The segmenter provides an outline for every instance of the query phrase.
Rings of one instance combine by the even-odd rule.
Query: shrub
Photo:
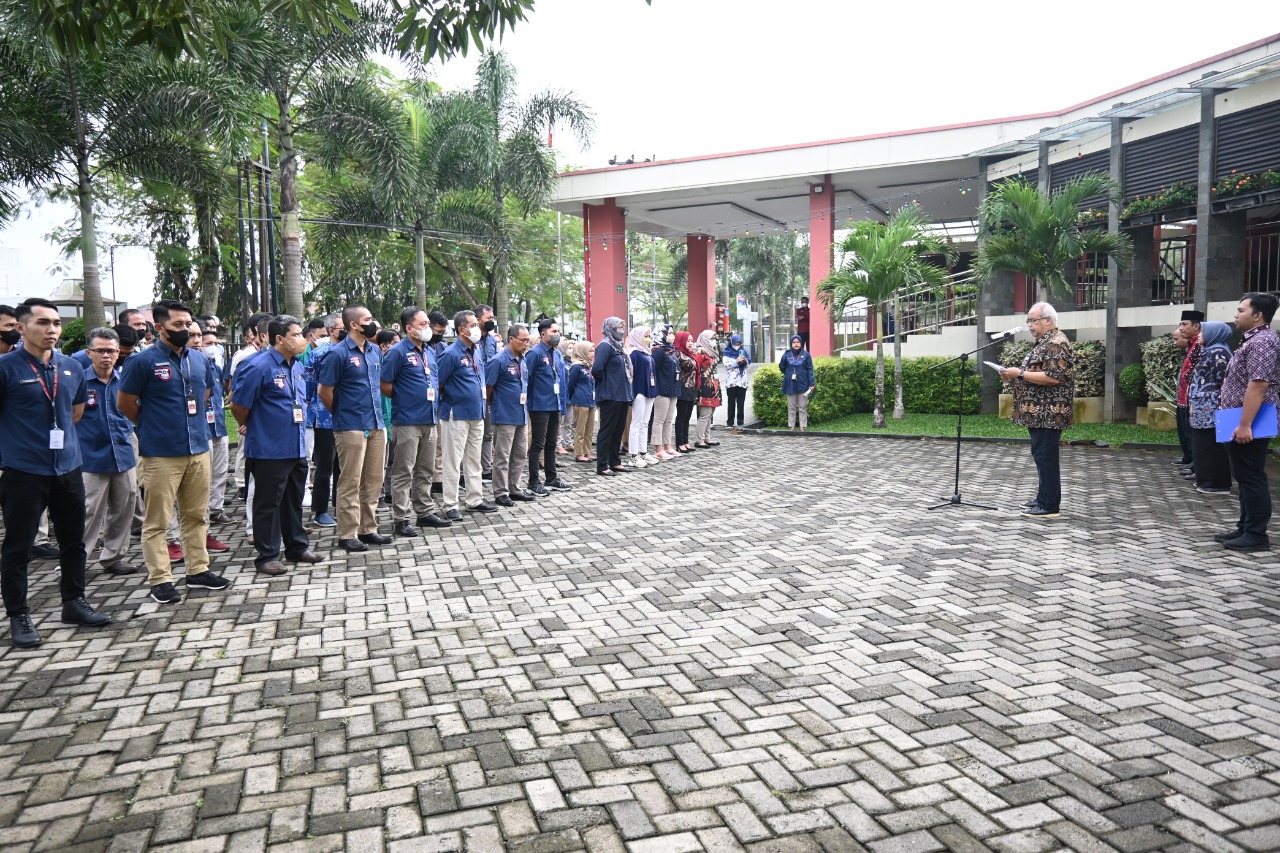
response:
[[[1105,346],[1099,341],[1084,341],[1072,344],[1075,361],[1075,383],[1074,396],[1078,398],[1104,396]],[[1030,341],[1009,341],[1000,351],[998,362],[1006,367],[1020,367],[1034,344]],[[1012,394],[1012,388],[1008,382],[1002,382],[1001,393]]]
[[[1145,405],[1148,401],[1147,384],[1143,366],[1139,361],[1127,366],[1121,371],[1118,381],[1120,391],[1127,399],[1139,405]]]
[[[1176,391],[1178,375],[1185,356],[1185,351],[1177,346],[1169,335],[1161,335],[1141,345],[1143,370],[1146,378],[1147,391],[1149,400],[1172,401],[1170,394]]]
[[[875,361],[872,357],[857,356],[848,358],[815,358],[816,388],[808,407],[810,423],[832,420],[852,414],[872,412],[874,404]],[[946,359],[934,358],[903,359],[904,406],[908,412],[950,414],[956,413],[956,366],[930,371],[930,367]],[[786,401],[781,391],[781,372],[776,364],[765,364],[756,370],[752,383],[753,409],[757,418],[769,426],[786,426]],[[965,384],[966,414],[978,413],[980,407],[978,378],[971,367]],[[891,410],[893,397],[892,360],[886,358],[886,409]]]
[[[88,331],[85,327],[84,318],[76,318],[64,324],[63,331],[59,343],[59,347],[64,354],[70,355],[84,348],[87,344],[86,337]]]

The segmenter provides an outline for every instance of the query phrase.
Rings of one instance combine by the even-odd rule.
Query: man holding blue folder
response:
[[[1280,340],[1269,325],[1277,309],[1277,297],[1271,294],[1249,293],[1242,298],[1237,308],[1235,320],[1237,329],[1244,332],[1244,340],[1229,363],[1219,397],[1219,410],[1239,409],[1239,422],[1231,434],[1227,448],[1233,474],[1239,487],[1240,518],[1236,529],[1215,535],[1215,539],[1231,550],[1249,552],[1270,550],[1267,528],[1273,510],[1265,467],[1271,438],[1254,436],[1255,419],[1263,405],[1270,404],[1270,419],[1274,419],[1280,386]],[[1260,432],[1275,436],[1277,423],[1257,424]]]

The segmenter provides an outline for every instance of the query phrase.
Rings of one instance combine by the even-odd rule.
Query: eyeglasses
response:
[[[88,352],[98,355],[113,354],[118,354],[119,350],[118,349],[100,348],[95,349],[89,349]]]
[[[532,339],[528,336],[523,337],[517,337],[515,340],[522,343],[527,343]]]
[[[1027,326],[1033,326],[1035,323],[1045,319],[1047,319],[1043,317],[1038,317],[1034,318],[1029,318],[1025,321]]]

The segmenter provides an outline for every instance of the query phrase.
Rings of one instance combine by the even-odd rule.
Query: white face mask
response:
[[[479,326],[473,326],[467,332],[472,343],[477,343],[481,340],[482,332]]]

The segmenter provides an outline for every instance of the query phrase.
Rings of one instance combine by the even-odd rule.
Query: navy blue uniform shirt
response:
[[[5,424],[3,467],[39,476],[60,476],[79,469],[83,463],[76,426],[73,421],[73,406],[86,402],[86,392],[82,368],[70,358],[54,350],[47,366],[28,353],[20,343],[17,348],[0,358],[0,420]],[[51,449],[50,434],[56,425],[63,435],[63,449]]]
[[[567,380],[570,404],[576,407],[596,408],[595,381],[588,368],[579,364],[575,364],[570,367]]]
[[[629,354],[633,367],[633,390],[636,396],[642,396],[652,398],[658,396],[658,390],[653,358],[651,354],[642,350],[634,350]]]
[[[184,348],[177,352],[164,343],[159,343],[132,355],[125,363],[122,373],[121,392],[139,396],[139,414],[136,429],[141,456],[172,457],[200,455],[209,451],[209,437],[206,416],[206,393],[208,389],[208,359],[201,353]],[[188,399],[196,401],[193,413],[188,406]]]
[[[129,439],[133,431],[133,424],[120,411],[117,404],[117,395],[121,385],[120,372],[114,369],[106,383],[97,376],[92,367],[84,371],[86,394],[84,414],[76,428],[81,446],[84,472],[106,474],[123,472],[136,467],[136,457]]]
[[[596,398],[598,402],[607,400],[631,403],[634,397],[634,391],[627,375],[627,356],[620,352],[609,341],[603,341],[596,348],[591,372],[596,382]]]
[[[227,437],[228,433],[226,424],[223,385],[225,369],[220,369],[213,359],[209,358],[209,373],[208,377],[212,392],[209,403],[209,410],[206,417],[211,440]]]
[[[560,387],[561,368],[564,361],[558,350],[539,341],[524,357],[525,368],[528,375],[528,411],[545,412],[557,412],[561,410]]]
[[[440,403],[439,414],[440,420],[483,420],[485,413],[484,380],[476,351],[468,346],[460,339],[445,349],[438,362],[438,374]]]
[[[657,384],[658,396],[667,397],[679,397],[680,391],[680,370],[678,360],[673,350],[668,350],[662,347],[654,347],[652,351],[652,355]]]
[[[527,413],[524,399],[527,392],[527,372],[524,367],[522,359],[512,354],[509,348],[505,348],[486,362],[486,385],[493,388],[493,394],[490,402],[492,423],[502,425],[523,425],[527,423]]]
[[[306,384],[303,365],[295,358],[289,364],[273,347],[258,357],[238,365],[235,404],[250,410],[244,441],[245,458],[268,459],[297,459],[306,457],[305,434]]]
[[[407,336],[389,349],[383,358],[381,380],[392,384],[392,425],[430,425],[436,423],[436,402],[438,395],[436,356],[429,346],[418,347]]]
[[[379,347],[371,341],[366,341],[363,352],[355,343],[352,337],[348,336],[333,346],[320,365],[317,374],[318,385],[333,387],[333,431],[343,431],[383,429],[380,383],[381,353]]]
[[[72,354],[70,357],[79,363],[84,367],[91,368],[92,364],[91,356],[86,349],[81,349]]]

